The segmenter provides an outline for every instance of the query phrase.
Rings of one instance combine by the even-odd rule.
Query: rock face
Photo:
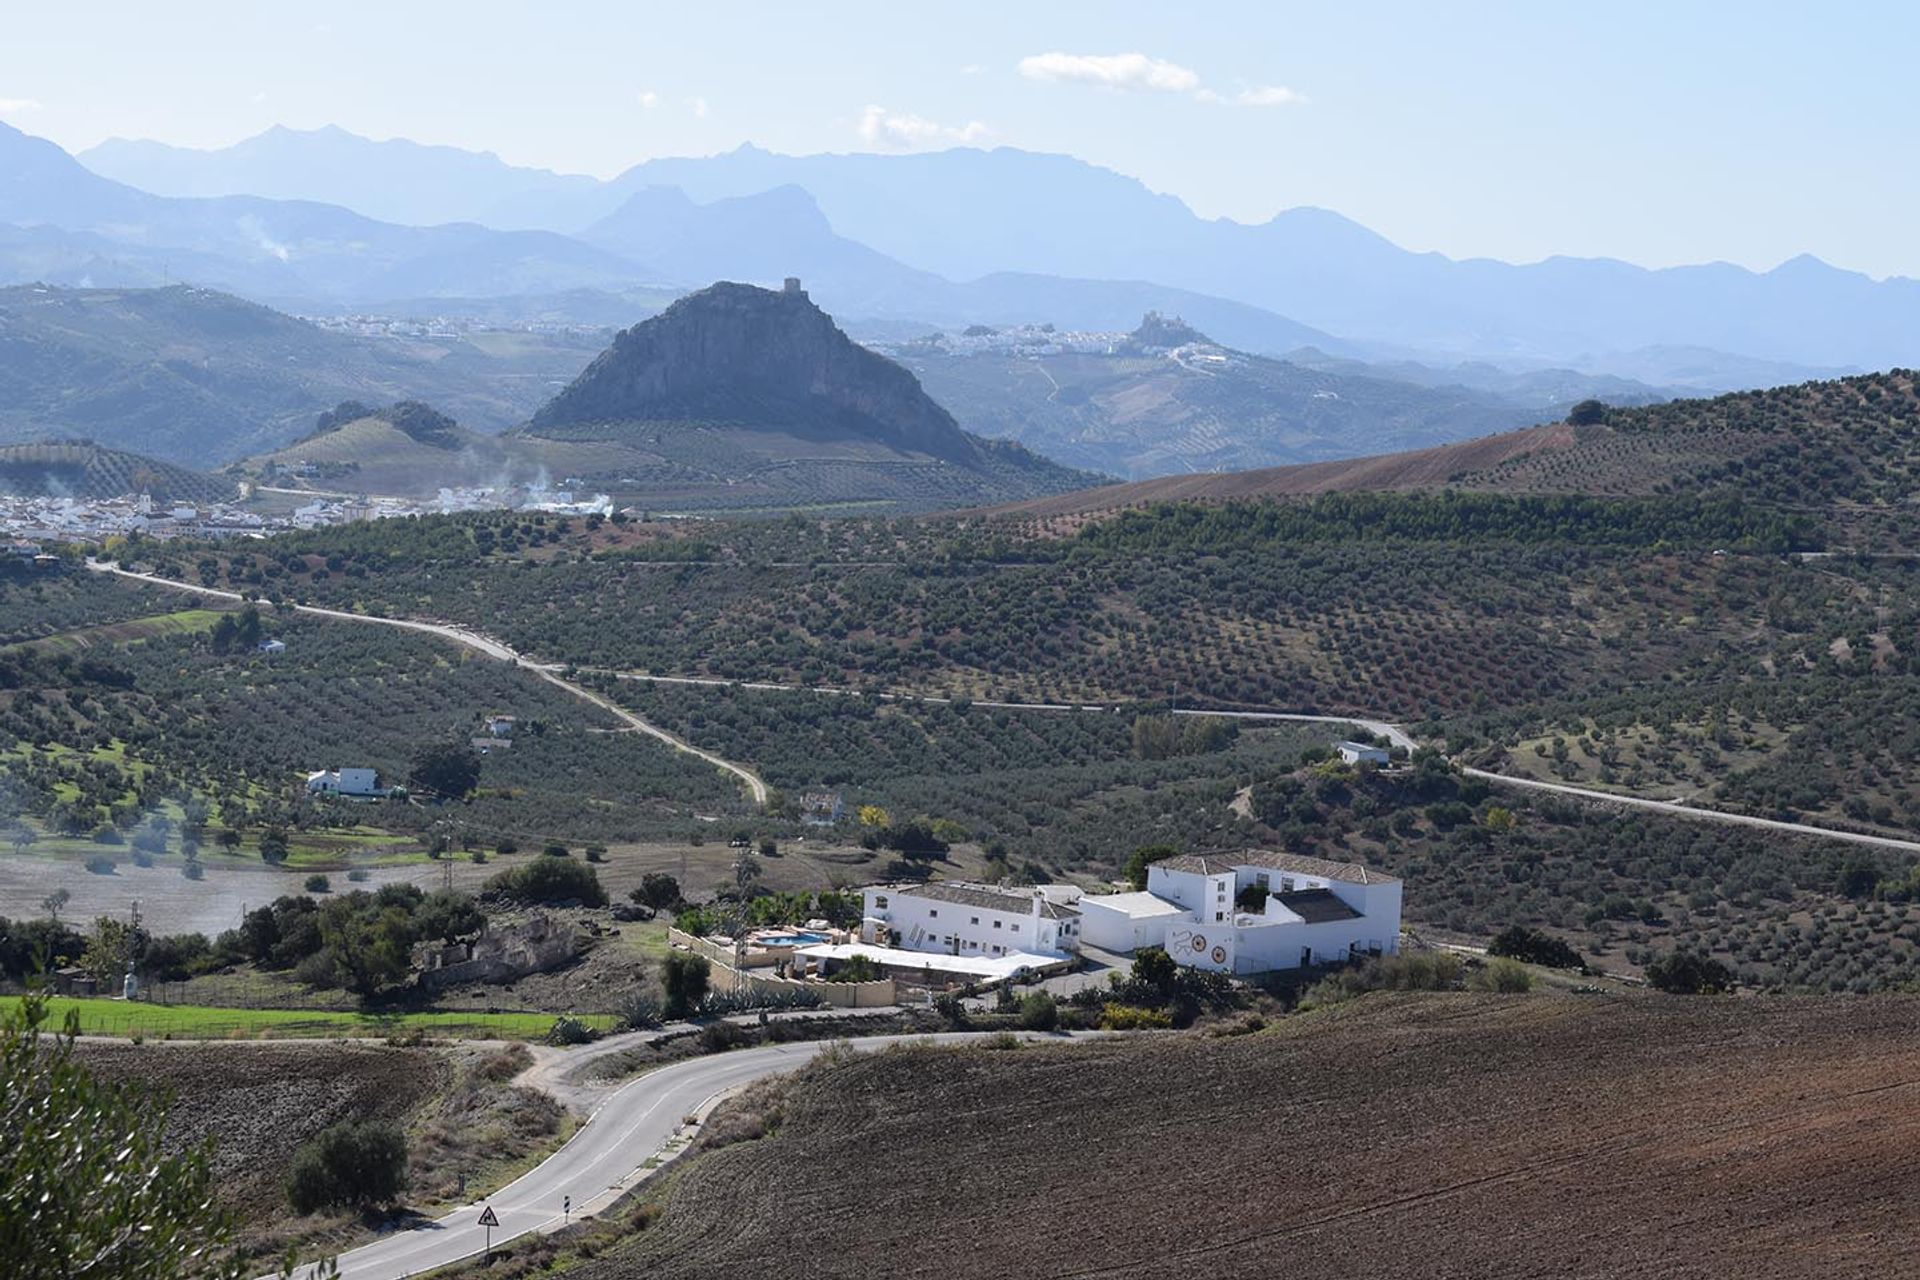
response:
[[[793,281],[782,292],[724,281],[681,299],[659,315],[616,335],[613,345],[531,419],[530,433],[569,438],[625,438],[633,424],[672,423],[780,432],[811,439],[863,439],[965,465],[980,465],[980,448],[923,389],[910,371],[848,339]]]

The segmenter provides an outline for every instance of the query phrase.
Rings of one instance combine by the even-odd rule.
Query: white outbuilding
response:
[[[381,795],[376,770],[369,768],[337,768],[311,772],[307,778],[307,789],[310,794],[335,794],[352,797],[375,797]]]
[[[1054,901],[1042,887],[1011,889],[955,882],[871,886],[865,889],[861,939],[865,943],[958,956],[994,957],[1023,953],[1062,955],[1079,949],[1081,912],[1076,908]]]
[[[1342,761],[1347,764],[1352,765],[1367,763],[1384,766],[1390,762],[1390,753],[1388,749],[1371,744],[1347,740],[1338,743],[1336,749]]]

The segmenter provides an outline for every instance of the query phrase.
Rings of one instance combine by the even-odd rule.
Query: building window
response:
[[[888,898],[884,895],[880,895],[875,897],[875,909],[884,910],[888,908]]]
[[[928,915],[930,919],[933,918],[937,918],[937,909],[929,909]]]
[[[1002,921],[997,920],[993,922],[993,927],[996,929],[1000,929],[1004,926]]]
[[[1011,925],[1011,930],[1014,932],[1019,932],[1021,927],[1019,923],[1015,923]]]
[[[970,923],[975,926],[979,925],[980,921],[979,917],[970,917]]]

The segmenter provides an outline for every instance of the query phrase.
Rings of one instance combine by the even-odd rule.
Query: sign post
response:
[[[491,1205],[486,1205],[478,1221],[486,1230],[486,1260],[490,1264],[491,1256],[491,1230],[500,1223]]]

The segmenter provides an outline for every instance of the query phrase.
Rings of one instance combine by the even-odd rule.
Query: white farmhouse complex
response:
[[[1232,974],[1246,974],[1343,961],[1353,956],[1397,952],[1403,888],[1400,880],[1354,863],[1342,863],[1277,851],[1249,850],[1237,853],[1177,856],[1149,866],[1147,891],[1082,897],[1079,904],[1086,945],[1120,953],[1160,945],[1182,965]]]
[[[1013,890],[973,884],[936,882],[927,884],[885,885],[865,888],[861,941],[915,951],[986,957],[1026,953],[1053,957],[1078,950],[1080,933],[1080,911],[1052,900],[1038,888]]]
[[[370,768],[338,768],[311,772],[307,778],[307,789],[310,794],[335,794],[352,797],[376,797],[382,794],[375,770]]]

